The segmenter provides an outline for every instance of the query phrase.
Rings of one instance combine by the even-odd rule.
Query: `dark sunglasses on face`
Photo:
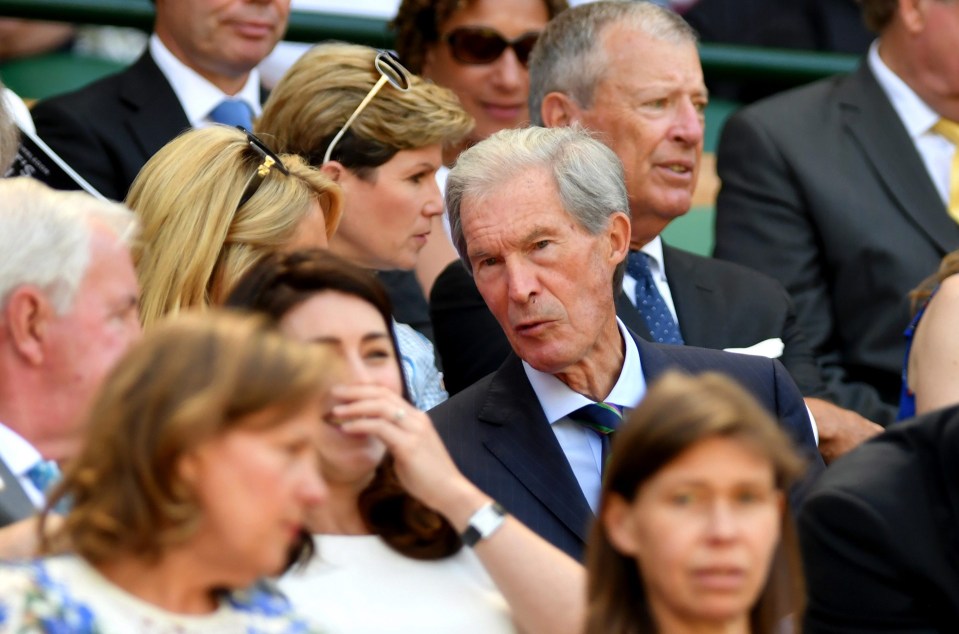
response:
[[[500,57],[507,47],[512,48],[519,62],[525,67],[528,63],[530,54],[540,34],[537,30],[525,33],[512,40],[507,40],[497,31],[488,27],[460,27],[450,32],[445,39],[449,46],[453,58],[464,64],[476,65],[492,63]]]

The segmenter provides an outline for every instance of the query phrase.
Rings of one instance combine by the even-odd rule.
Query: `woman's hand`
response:
[[[383,442],[393,457],[397,475],[405,489],[412,495],[431,508],[442,514],[459,530],[464,530],[470,514],[490,499],[462,475],[456,467],[428,416],[388,388],[369,384],[338,385],[330,391],[334,404],[329,417],[330,422],[337,424],[347,433],[370,434]]]

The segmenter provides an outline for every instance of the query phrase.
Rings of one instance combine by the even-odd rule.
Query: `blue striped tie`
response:
[[[582,407],[569,414],[569,418],[599,435],[602,442],[602,464],[604,469],[609,454],[611,435],[616,431],[622,422],[623,416],[623,407],[614,404],[603,402],[595,402]]]

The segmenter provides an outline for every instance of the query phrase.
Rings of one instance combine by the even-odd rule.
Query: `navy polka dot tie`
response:
[[[635,304],[647,325],[652,338],[656,342],[661,343],[682,345],[684,342],[678,326],[662,296],[659,292],[653,279],[648,260],[650,256],[640,251],[631,251],[628,256],[626,272],[636,280]]]

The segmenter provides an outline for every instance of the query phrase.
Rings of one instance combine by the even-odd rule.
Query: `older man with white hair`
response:
[[[133,213],[122,205],[101,201],[81,192],[57,192],[30,178],[0,180],[0,313],[0,527],[32,514],[44,501],[44,489],[56,475],[56,464],[73,456],[82,440],[87,408],[102,379],[139,333],[137,282],[128,246],[139,226]]]

